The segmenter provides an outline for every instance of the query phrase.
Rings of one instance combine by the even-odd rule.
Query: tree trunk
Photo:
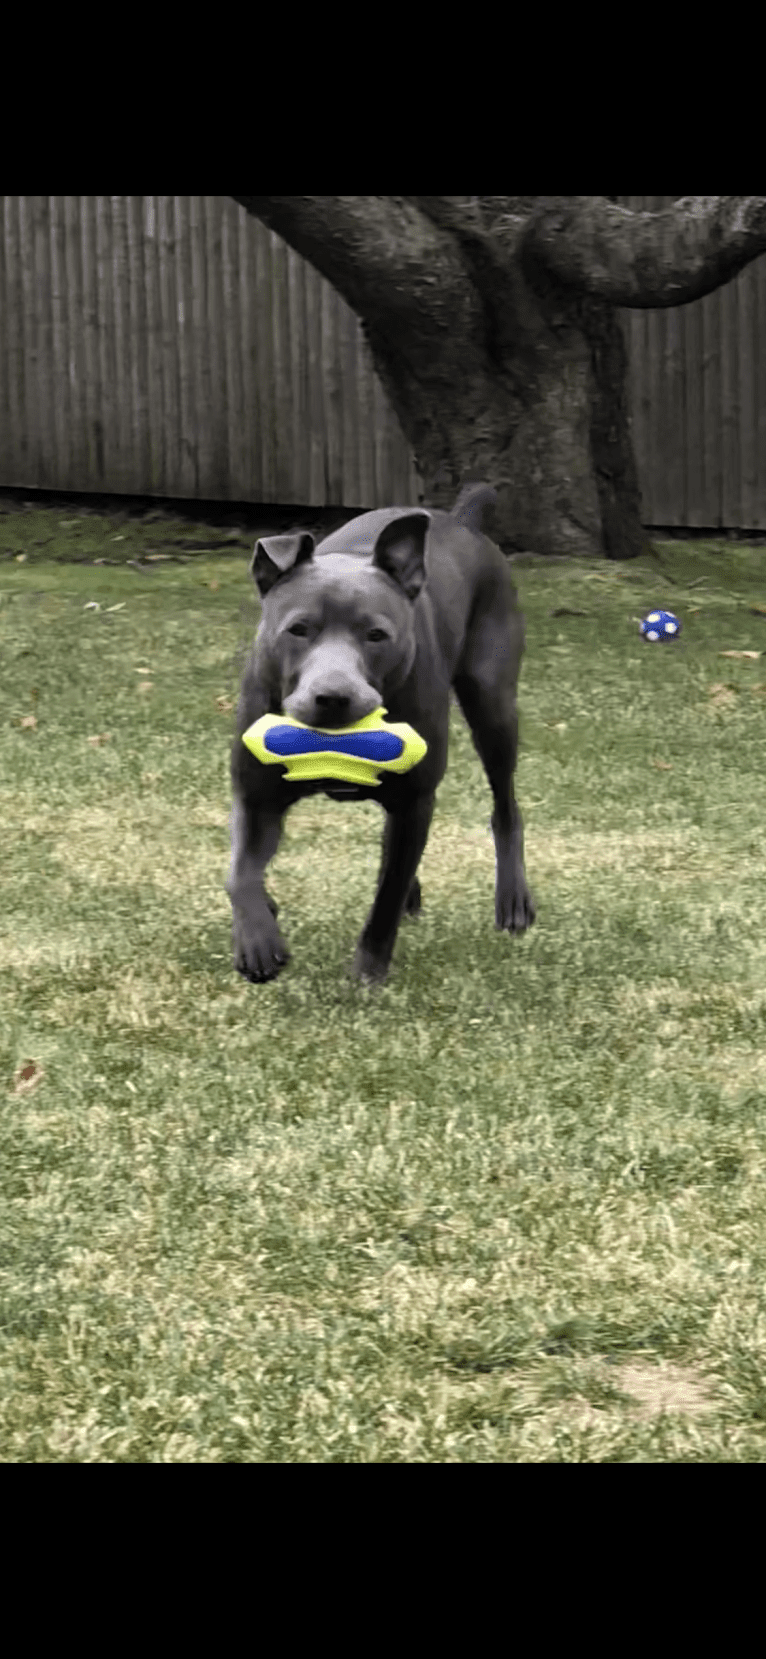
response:
[[[648,544],[640,523],[639,491],[628,424],[625,348],[620,324],[611,307],[590,300],[580,307],[581,316],[563,322],[560,305],[553,320],[538,312],[535,329],[517,327],[512,338],[464,342],[459,373],[445,377],[440,360],[414,373],[386,332],[371,321],[362,321],[377,369],[415,456],[428,503],[449,509],[462,482],[472,479],[488,480],[499,493],[493,532],[504,550],[619,559],[637,556]]]

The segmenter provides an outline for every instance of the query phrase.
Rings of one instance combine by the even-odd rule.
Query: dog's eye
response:
[[[383,641],[388,637],[385,631],[379,628],[374,628],[368,631],[367,638],[369,642],[376,643]]]
[[[304,637],[307,635],[308,629],[306,624],[301,622],[296,622],[289,628],[288,633],[297,637]]]

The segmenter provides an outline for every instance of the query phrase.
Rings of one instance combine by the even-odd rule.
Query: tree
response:
[[[616,307],[667,307],[687,303],[715,290],[766,249],[766,197],[685,197],[663,212],[634,212],[605,197],[236,197],[235,201],[279,234],[331,282],[361,319],[375,364],[424,479],[427,502],[449,507],[462,481],[483,478],[499,491],[494,533],[505,550],[528,549],[549,554],[634,557],[646,546],[639,515],[639,495],[626,398],[626,353]]]

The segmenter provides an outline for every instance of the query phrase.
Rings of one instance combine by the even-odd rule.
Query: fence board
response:
[[[87,486],[84,482],[86,473],[82,463],[82,434],[87,432],[86,380],[83,318],[84,300],[82,248],[80,230],[79,197],[69,195],[64,198],[65,264],[64,282],[68,324],[68,381],[70,392],[68,440],[68,460],[66,488],[75,491]]]
[[[32,225],[34,197],[23,197],[18,200],[18,240],[22,295],[21,329],[23,344],[23,393],[22,430],[25,435],[24,482],[37,486],[40,482],[39,473],[39,458],[41,431],[37,375],[37,340],[34,321],[36,298],[34,287],[35,270]]]
[[[722,523],[730,523],[738,502],[740,481],[740,418],[741,414],[739,368],[737,345],[740,292],[739,283],[733,283],[726,304],[722,292],[718,291],[721,345],[721,405],[720,409],[722,450]]]
[[[160,321],[162,349],[161,354],[162,371],[161,375],[164,439],[165,493],[171,493],[168,487],[171,479],[182,483],[179,376],[178,304],[175,266],[174,201],[171,196],[162,196],[158,199],[158,234]]]
[[[132,438],[132,378],[133,330],[130,312],[129,271],[127,248],[127,217],[128,197],[114,195],[111,199],[112,225],[112,281],[114,312],[115,356],[115,419],[117,458],[117,475],[120,479],[120,492],[128,493],[135,466]]]
[[[271,237],[266,228],[257,224],[252,242],[254,266],[254,369],[256,392],[256,430],[255,434],[256,484],[256,497],[263,501],[274,501],[276,484],[273,411],[271,405],[271,390],[274,374],[271,292],[272,288]]]
[[[274,348],[273,368],[274,372],[273,393],[276,448],[276,500],[286,502],[291,499],[294,473],[293,440],[293,395],[291,369],[291,354],[292,350],[289,278],[289,260],[295,256],[282,239],[271,233],[272,275],[272,317]]]
[[[72,431],[70,386],[68,368],[68,300],[65,263],[65,228],[64,197],[53,196],[48,199],[48,236],[50,252],[51,356],[50,410],[53,452],[48,468],[57,471],[68,483],[71,472],[70,440]]]
[[[21,413],[23,406],[23,355],[20,334],[20,268],[17,233],[17,204],[15,198],[4,197],[3,207],[0,306],[0,406],[5,412],[5,463],[12,477],[20,478],[22,469],[21,446]]]
[[[703,392],[704,422],[704,456],[706,497],[713,514],[710,522],[712,526],[720,526],[723,522],[723,459],[720,416],[722,392],[720,295],[717,291],[703,300],[703,356],[701,376]]]
[[[740,392],[739,424],[740,446],[739,506],[745,522],[751,522],[757,512],[757,427],[755,355],[757,312],[756,272],[750,267],[742,272],[738,283],[739,297],[739,325],[737,339],[738,373]]]
[[[326,497],[329,502],[341,502],[343,498],[343,434],[342,411],[342,373],[338,329],[338,318],[342,303],[336,292],[328,284],[322,283],[322,326],[321,345],[328,427],[326,467]]]
[[[359,429],[355,400],[347,395],[347,389],[354,386],[357,372],[356,349],[359,331],[353,313],[344,305],[338,312],[338,337],[343,393],[341,402],[343,471],[342,476],[343,499],[351,505],[359,503],[361,496]]]
[[[326,481],[325,462],[328,429],[324,395],[324,365],[322,351],[322,283],[317,272],[306,265],[305,322],[308,368],[308,394],[307,415],[310,452],[309,467],[309,501],[317,502],[326,500]]]
[[[189,379],[190,393],[193,404],[189,440],[192,450],[194,469],[194,496],[205,495],[205,484],[211,473],[210,375],[210,343],[207,316],[208,305],[204,202],[202,196],[194,195],[189,198],[190,234],[189,238],[191,329],[191,359]]]
[[[100,390],[99,398],[103,453],[103,481],[101,487],[108,489],[111,480],[121,480],[119,460],[119,429],[116,406],[116,350],[115,305],[112,265],[113,258],[112,201],[110,197],[97,197],[96,243],[97,312]]]
[[[144,201],[139,195],[127,198],[127,236],[128,296],[130,320],[130,364],[131,454],[137,482],[133,487],[139,493],[150,493],[151,467],[151,439],[149,417],[149,361],[144,223]]]
[[[223,346],[222,359],[222,386],[226,415],[226,453],[225,457],[226,495],[235,498],[244,475],[241,413],[243,405],[243,386],[239,346],[241,335],[240,289],[238,279],[238,214],[222,210],[221,217],[221,285],[220,296],[221,312],[217,324]],[[222,479],[224,459],[222,455]]]
[[[759,528],[766,528],[766,260],[760,259],[753,266],[757,299],[755,335],[753,349],[756,364],[755,385],[756,427],[756,500],[753,511],[753,521]]]
[[[194,386],[194,325],[191,286],[191,210],[189,196],[174,196],[173,201],[173,245],[177,333],[179,434],[178,462],[180,485],[183,496],[194,496],[197,477],[196,454],[196,402]]]
[[[703,348],[703,313],[701,304],[679,307],[679,319],[681,331],[680,349],[684,390],[685,418],[684,445],[682,459],[684,466],[684,503],[681,523],[691,526],[709,526],[714,522],[708,515],[706,484],[704,464],[704,416],[701,375],[689,371],[689,364],[701,363]]]

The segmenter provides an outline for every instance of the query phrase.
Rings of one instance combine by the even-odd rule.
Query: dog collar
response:
[[[427,744],[412,727],[405,723],[385,724],[384,719],[387,709],[380,707],[349,727],[331,730],[308,726],[289,716],[268,714],[261,717],[242,734],[242,741],[262,764],[281,764],[286,768],[285,781],[294,783],[327,778],[373,787],[379,787],[381,773],[403,774],[416,766],[427,753]]]

